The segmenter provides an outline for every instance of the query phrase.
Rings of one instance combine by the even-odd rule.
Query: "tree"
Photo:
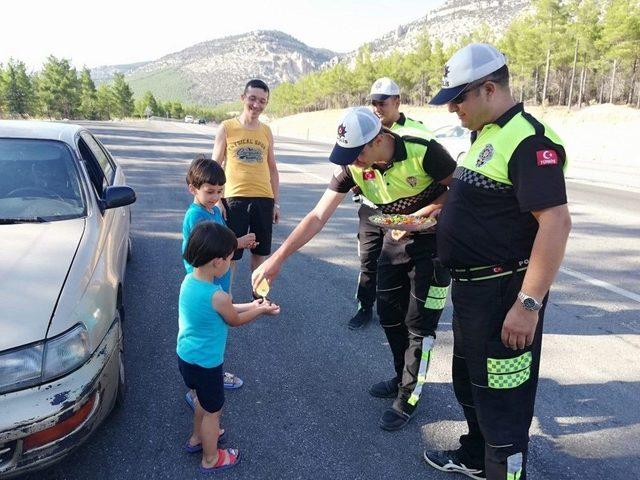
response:
[[[83,118],[93,120],[98,119],[99,115],[98,110],[97,93],[95,85],[92,79],[90,70],[85,66],[81,72],[79,81],[80,87],[80,102],[79,113]]]
[[[124,74],[118,72],[114,74],[114,78],[111,89],[112,90],[115,113],[118,117],[123,118],[131,116],[134,110],[134,104],[133,93],[130,87],[124,78]]]
[[[610,0],[604,14],[601,43],[608,46],[605,56],[613,63],[610,84],[610,98],[612,102],[614,95],[614,88],[616,84],[616,71],[623,69],[630,70],[629,81],[624,81],[625,74],[619,75],[624,79],[620,83],[628,93],[624,101],[629,102],[633,92],[633,88],[635,84],[640,56],[640,5],[638,0]]]
[[[103,120],[108,120],[114,115],[115,109],[115,105],[113,93],[109,85],[103,84],[98,87],[96,93],[97,118]]]
[[[73,118],[78,110],[80,101],[79,88],[79,83],[76,70],[70,66],[69,60],[65,59],[59,59],[54,56],[49,56],[39,77],[38,94],[45,115],[55,118]]]
[[[4,72],[0,74],[3,78],[2,101],[8,113],[16,115],[24,115],[33,114],[35,98],[35,94],[31,80],[26,71],[26,67],[23,62],[10,59]]]
[[[159,115],[158,104],[156,99],[151,91],[146,91],[136,107],[137,114],[142,117],[145,117],[155,115]]]

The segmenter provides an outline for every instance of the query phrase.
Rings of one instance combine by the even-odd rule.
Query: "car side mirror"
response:
[[[132,204],[136,201],[136,196],[135,192],[131,187],[125,186],[109,186],[104,191],[103,199],[101,201],[101,206],[103,210],[121,207]]]

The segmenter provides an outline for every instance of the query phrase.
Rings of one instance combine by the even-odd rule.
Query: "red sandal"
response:
[[[231,448],[225,449],[218,449],[218,459],[213,467],[206,467],[200,466],[200,471],[207,474],[231,468],[237,465],[240,461],[240,454],[239,450]]]

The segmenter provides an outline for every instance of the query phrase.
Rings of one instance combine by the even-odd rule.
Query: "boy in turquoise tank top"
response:
[[[222,196],[226,179],[224,171],[215,161],[206,159],[203,155],[198,155],[191,164],[186,177],[187,184],[189,191],[193,196],[193,201],[185,213],[182,231],[183,236],[182,245],[182,253],[184,254],[189,236],[195,225],[203,221],[212,221],[226,226],[223,216],[216,204]],[[225,372],[224,377],[225,389],[238,389],[244,384],[241,378],[229,372]],[[255,248],[255,234],[251,233],[238,238],[238,248]],[[220,285],[225,293],[230,293],[231,272],[229,271],[219,278],[214,278],[214,283]],[[187,392],[185,399],[190,407],[194,409],[193,392]],[[187,261],[182,259],[187,273],[191,273],[194,269]]]
[[[220,415],[224,403],[223,366],[228,326],[239,326],[254,320],[261,314],[276,315],[281,310],[277,305],[261,300],[246,304],[233,304],[230,295],[224,292],[221,286],[213,281],[228,272],[231,260],[238,243],[234,233],[225,226],[211,221],[205,221],[197,224],[189,237],[183,257],[193,268],[193,272],[187,274],[181,286],[179,300],[179,327],[176,350],[178,357],[179,369],[188,388],[193,389],[196,393],[192,433],[183,448],[190,453],[202,452],[201,471],[207,473],[230,468],[240,461],[239,450],[231,448],[217,448],[224,440],[224,431],[220,429]]]

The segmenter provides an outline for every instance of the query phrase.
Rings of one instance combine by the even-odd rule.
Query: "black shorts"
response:
[[[199,402],[203,409],[211,414],[220,411],[224,404],[225,399],[224,390],[224,379],[223,364],[213,368],[207,368],[185,362],[178,356],[179,369],[186,385],[190,389],[194,389]]]
[[[226,199],[228,207],[227,218],[227,225],[236,235],[239,238],[249,233],[254,233],[259,244],[255,249],[250,249],[254,255],[266,256],[271,253],[274,201],[274,199],[265,197],[231,197]],[[234,260],[239,260],[243,256],[243,249],[237,249],[233,257]]]

